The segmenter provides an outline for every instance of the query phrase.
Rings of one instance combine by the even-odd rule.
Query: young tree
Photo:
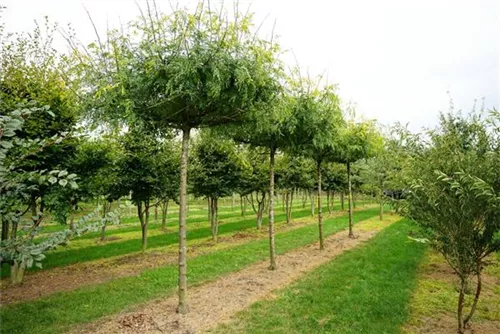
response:
[[[100,66],[112,73],[111,100],[123,101],[118,109],[108,108],[114,104],[106,99],[106,108],[96,109],[93,115],[111,112],[103,117],[115,119],[122,117],[124,112],[149,121],[161,128],[171,127],[182,132],[182,144],[180,166],[179,251],[179,301],[178,312],[183,314],[188,312],[186,297],[187,286],[186,229],[188,151],[191,130],[241,122],[256,105],[264,104],[274,93],[274,83],[269,77],[278,48],[258,38],[251,30],[251,15],[243,15],[236,11],[231,19],[222,12],[214,12],[200,4],[194,13],[189,13],[184,10],[174,10],[171,14],[153,13],[148,5],[148,13],[132,24],[133,30],[132,35],[140,38],[138,43],[131,42],[136,38],[126,35],[110,36],[109,47],[100,43],[94,61],[105,65]],[[97,92],[105,94],[110,86],[104,78],[102,88]],[[92,73],[98,73],[91,62],[86,62]]]
[[[380,149],[382,144],[382,138],[379,134],[374,121],[370,121],[356,122],[351,119],[343,129],[340,135],[340,141],[333,159],[337,162],[343,163],[346,165],[347,177],[349,221],[349,237],[354,238],[353,227],[353,212],[352,179],[352,173],[351,168],[353,163],[362,159],[366,159],[376,155]]]
[[[195,155],[191,173],[192,190],[196,197],[204,196],[209,200],[210,206],[210,217],[212,240],[217,243],[218,231],[218,199],[227,196],[232,195],[238,186],[242,175],[246,166],[243,160],[239,155],[233,142],[216,137],[212,134],[207,132],[201,134],[199,141],[195,145]]]
[[[322,178],[321,171],[323,162],[331,160],[333,157],[337,143],[339,130],[343,125],[344,121],[340,109],[338,96],[336,94],[334,86],[328,86],[320,90],[312,87],[312,82],[305,82],[305,86],[295,100],[293,108],[296,121],[296,125],[292,136],[293,140],[292,145],[289,146],[291,150],[314,160],[316,165],[317,187],[318,225],[320,250],[324,249],[323,217],[322,214],[322,188],[321,190]]]
[[[347,187],[347,176],[344,165],[330,162],[323,165],[322,175],[323,177],[322,187],[327,193],[327,205],[330,215],[333,211],[334,203],[334,198],[337,193],[342,193]]]
[[[412,160],[413,168],[409,177],[411,186],[407,198],[406,214],[419,224],[435,249],[441,253],[459,278],[459,291],[457,312],[458,332],[463,334],[476,310],[482,287],[481,273],[488,262],[487,258],[489,254],[500,250],[500,175],[498,171],[500,160],[500,115],[495,112],[484,118],[474,112],[467,116],[452,112],[441,116],[438,128],[425,132],[429,140],[417,139],[418,149],[413,151]],[[464,310],[466,287],[474,275],[476,279],[476,289],[469,313],[464,317]]]
[[[7,263],[11,266],[11,279],[13,284],[21,284],[25,269],[34,265],[41,266],[41,262],[44,258],[43,252],[65,243],[75,236],[115,220],[115,215],[111,214],[96,224],[86,225],[93,218],[93,214],[81,219],[74,230],[68,230],[54,234],[40,244],[32,241],[40,229],[40,223],[43,217],[43,212],[38,213],[28,221],[24,221],[23,217],[31,208],[31,203],[26,201],[39,186],[45,186],[49,191],[55,188],[65,187],[73,189],[77,189],[76,175],[69,173],[65,170],[25,170],[26,161],[47,147],[61,142],[65,138],[57,134],[48,138],[42,138],[26,139],[19,136],[27,118],[34,113],[49,112],[47,107],[38,108],[31,103],[21,108],[0,115],[0,194],[0,217],[2,225],[2,237],[8,236],[10,226],[16,231],[19,225],[23,233],[19,236],[15,233],[11,233],[11,238],[3,238],[0,244],[0,264]]]

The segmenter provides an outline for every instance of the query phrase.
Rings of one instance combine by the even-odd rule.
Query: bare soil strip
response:
[[[278,271],[268,271],[268,262],[262,262],[248,267],[238,272],[230,274],[213,282],[198,286],[190,289],[189,296],[190,313],[186,315],[180,315],[175,312],[177,304],[177,296],[156,300],[148,303],[131,312],[124,313],[103,319],[97,322],[75,328],[72,333],[197,333],[206,331],[221,323],[229,321],[232,315],[246,308],[253,303],[264,298],[274,298],[273,291],[289,284],[298,279],[307,272],[327,262],[347,250],[357,246],[372,237],[389,224],[400,218],[392,214],[385,221],[375,224],[376,218],[358,223],[358,233],[354,239],[348,237],[347,231],[340,232],[326,239],[326,247],[325,251],[319,251],[317,243],[312,244],[287,253],[278,257]]]
[[[63,291],[70,291],[85,286],[103,283],[114,279],[138,275],[145,270],[176,263],[178,251],[176,244],[163,248],[155,249],[144,254],[138,253],[76,264],[28,273],[25,277],[22,285],[15,286],[10,284],[8,279],[0,281],[0,304],[4,306],[13,303],[32,300]],[[189,243],[188,254],[189,258],[205,253],[242,244],[254,239],[267,237],[267,229],[263,228],[260,232],[253,229],[220,236],[218,245],[214,245],[209,239],[197,240]],[[290,224],[279,224],[276,228],[276,232],[280,232],[290,230],[314,223],[317,218],[311,217],[298,219]],[[325,218],[329,219],[346,214],[342,211],[337,211]],[[365,210],[373,206],[364,206],[355,211]]]

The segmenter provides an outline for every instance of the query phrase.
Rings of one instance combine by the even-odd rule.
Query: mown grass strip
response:
[[[62,292],[30,302],[14,304],[5,307],[0,310],[0,315],[2,322],[1,333],[59,333],[65,331],[72,325],[90,322],[104,316],[119,312],[128,307],[156,298],[172,294],[175,290],[177,285],[177,265],[171,265],[145,271],[137,276],[117,279],[103,284],[81,288],[70,292]],[[188,261],[189,284],[192,285],[215,279],[225,274],[239,270],[253,263],[266,260],[268,256],[268,242],[267,237],[244,244],[198,256]],[[306,226],[277,234],[276,239],[277,253],[281,254],[291,250],[317,241],[317,227],[314,223]],[[325,221],[324,232],[326,236],[347,228],[348,219],[346,215]],[[354,221],[358,222],[378,215],[378,208],[372,208],[364,211],[356,212]]]
[[[68,249],[61,251],[50,252],[46,254],[42,269],[34,268],[31,270],[41,270],[79,263],[129,254],[141,251],[140,233],[136,238],[105,244],[99,244],[82,248]],[[219,235],[222,235],[239,230],[245,230],[256,226],[256,219],[253,215],[252,217],[221,224],[219,227]],[[167,246],[178,242],[178,234],[177,229],[173,231],[148,237],[148,249],[152,249]],[[193,240],[210,237],[211,231],[208,223],[205,218],[203,227],[192,229],[188,229],[188,239]],[[311,214],[307,208],[293,212],[293,219],[305,217]],[[1,273],[2,277],[9,275],[10,271],[10,267],[3,265]],[[277,223],[285,221],[286,217],[284,213],[274,216]],[[263,225],[268,224],[268,218],[263,218]],[[192,219],[189,223],[193,223]]]
[[[400,326],[406,321],[409,311],[409,303],[416,281],[418,266],[425,253],[425,245],[410,241],[407,236],[413,226],[408,220],[402,220],[383,230],[365,245],[348,251],[330,262],[307,274],[303,279],[280,291],[278,299],[262,301],[254,304],[248,309],[238,314],[232,322],[218,327],[214,332],[221,333],[355,333],[399,333]]]

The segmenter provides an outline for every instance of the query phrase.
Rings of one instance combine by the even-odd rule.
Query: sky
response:
[[[284,61],[291,66],[299,64],[303,74],[328,76],[328,82],[338,84],[340,96],[344,104],[355,103],[357,114],[369,119],[376,118],[381,124],[408,123],[411,130],[417,131],[423,126],[432,126],[436,124],[439,111],[448,111],[451,95],[456,109],[470,110],[477,99],[479,107],[483,98],[485,109],[498,108],[500,96],[500,0],[407,0],[403,1],[391,0],[364,1],[358,0],[239,0],[239,9],[254,12],[256,25],[263,23],[261,30],[270,34],[273,28],[283,49],[287,51],[283,56]],[[146,0],[0,0],[0,4],[7,7],[3,18],[8,32],[32,31],[35,20],[41,21],[46,16],[64,26],[70,22],[81,42],[88,43],[96,38],[85,8],[89,11],[99,31],[103,34],[107,26],[116,27],[138,16],[137,4],[145,7]],[[162,11],[168,11],[170,6],[167,0],[155,0]],[[178,1],[181,7],[193,7],[196,1]],[[211,4],[221,6],[221,1],[212,0]],[[61,39],[58,43],[62,48],[65,42]],[[224,5],[232,4],[231,0],[226,0]]]

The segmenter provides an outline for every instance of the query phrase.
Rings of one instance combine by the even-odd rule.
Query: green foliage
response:
[[[314,189],[315,185],[315,168],[311,160],[300,156],[293,156],[289,154],[284,154],[277,160],[276,175],[276,183],[278,188],[282,190],[297,190],[299,189],[308,191]]]
[[[10,262],[20,269],[23,270],[34,265],[41,266],[41,262],[44,258],[44,252],[66,242],[75,235],[78,235],[94,228],[89,222],[93,218],[93,214],[82,218],[79,222],[76,230],[59,232],[40,243],[34,243],[33,238],[38,232],[43,213],[31,217],[31,221],[25,222],[21,219],[32,203],[26,203],[32,192],[38,190],[37,187],[44,186],[50,191],[59,187],[76,189],[76,174],[71,174],[64,170],[39,170],[25,171],[22,167],[25,160],[48,146],[62,141],[63,137],[56,135],[46,139],[28,139],[18,137],[19,132],[23,127],[26,119],[33,112],[47,112],[49,108],[33,108],[17,109],[4,115],[0,115],[0,191],[2,195],[0,199],[0,217],[2,224],[2,240],[0,248],[0,262]],[[95,225],[103,225],[113,220],[115,214],[111,214]],[[20,223],[25,233],[21,236],[17,237],[17,228]],[[13,230],[10,240],[5,238],[10,226]]]
[[[195,196],[201,196],[213,198],[219,198],[231,195],[238,189],[243,174],[248,173],[248,164],[239,153],[236,148],[235,144],[231,141],[215,137],[211,134],[203,133],[202,134],[194,149],[194,159],[190,173],[191,174],[192,190]]]

